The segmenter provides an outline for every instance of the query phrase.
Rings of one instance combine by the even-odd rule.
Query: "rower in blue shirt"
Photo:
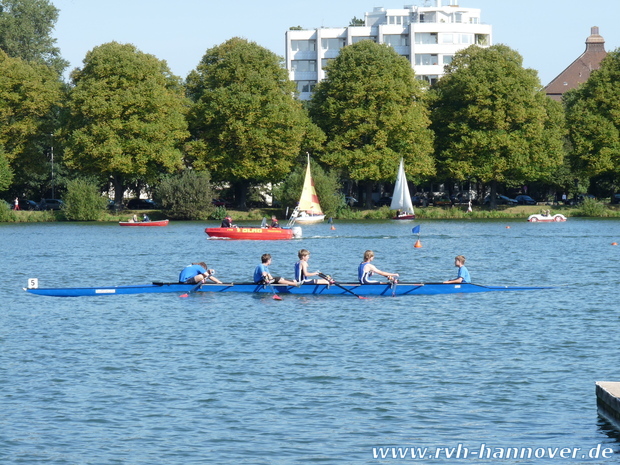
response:
[[[304,283],[313,284],[332,284],[333,280],[329,281],[325,279],[311,278],[314,276],[320,275],[320,271],[312,272],[308,272],[308,261],[310,256],[310,252],[306,249],[300,249],[298,252],[299,261],[295,263],[294,269],[295,271],[295,281],[304,284]]]
[[[455,266],[459,268],[457,278],[450,280],[444,281],[444,283],[452,283],[456,284],[461,283],[471,283],[470,275],[468,269],[464,266],[466,258],[462,255],[455,256]]]
[[[364,254],[363,261],[358,267],[358,277],[360,284],[376,284],[380,282],[370,279],[374,273],[388,278],[389,281],[394,281],[395,278],[399,277],[399,273],[390,273],[382,271],[377,268],[371,263],[374,259],[374,252],[371,250],[366,250]]]
[[[255,284],[283,284],[291,286],[300,286],[302,282],[291,281],[281,277],[274,277],[271,275],[268,267],[272,264],[272,259],[270,254],[263,254],[261,257],[261,264],[256,267],[254,273],[253,279]]]
[[[182,270],[179,276],[179,283],[186,284],[197,284],[201,282],[204,283],[209,280],[215,283],[221,284],[221,281],[214,277],[215,271],[214,269],[208,269],[206,262],[197,262],[187,266]]]

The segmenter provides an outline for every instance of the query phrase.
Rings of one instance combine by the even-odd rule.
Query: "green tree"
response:
[[[59,48],[55,47],[56,40],[51,35],[57,21],[59,10],[47,0],[0,0],[0,49],[6,52],[10,57],[19,58],[32,62],[45,64],[53,68],[60,76],[69,63],[61,58]]]
[[[190,220],[207,220],[214,209],[212,202],[213,196],[212,187],[210,181],[210,175],[208,171],[197,172],[193,170],[186,169],[181,173],[166,176],[159,182],[155,192],[155,196],[168,216],[173,219]]]
[[[583,176],[591,177],[601,175],[607,175],[611,177],[616,188],[620,179],[620,49],[608,54],[601,64],[600,68],[592,73],[589,79],[579,87],[566,93],[564,99],[569,137],[572,144],[572,160],[574,168]]]
[[[193,166],[198,169],[208,168],[213,174],[214,181],[227,181],[233,184],[237,205],[245,206],[248,188],[252,184],[281,181],[291,170],[305,140],[311,132],[309,120],[300,103],[294,98],[295,86],[288,78],[287,71],[282,67],[280,58],[268,50],[244,39],[234,38],[207,51],[196,70],[191,72],[187,80],[188,94],[194,103],[189,114],[190,129],[193,140],[188,150],[193,158]]]
[[[349,27],[360,26],[364,26],[365,24],[365,20],[362,18],[358,18],[355,16],[350,20],[349,25]]]
[[[79,178],[67,182],[67,190],[64,199],[65,205],[63,209],[63,213],[68,220],[75,221],[94,221],[99,220],[108,203],[107,199],[101,195],[97,183],[93,180]]]
[[[0,49],[0,143],[15,175],[13,183],[22,186],[32,179],[41,180],[49,175],[49,165],[46,157],[60,104],[63,98],[62,84],[54,71],[45,65],[27,62],[19,58],[12,58]]]
[[[185,114],[187,107],[184,91],[179,78],[171,74],[167,64],[151,55],[140,52],[132,45],[113,42],[95,48],[86,55],[83,68],[75,70],[72,74],[73,87],[69,92],[68,114],[63,133],[65,141],[65,161],[69,167],[91,175],[104,175],[112,182],[115,193],[115,203],[120,205],[125,190],[129,183],[139,179],[148,184],[156,181],[162,172],[172,172],[183,168],[183,159],[180,147],[188,135]]]
[[[446,73],[431,90],[432,102],[432,127],[436,135],[436,152],[443,176],[459,180],[474,179],[491,185],[491,198],[494,206],[498,183],[520,183],[537,180],[547,177],[563,163],[563,136],[565,132],[561,105],[547,97],[542,90],[535,70],[523,68],[521,55],[503,44],[487,48],[471,46],[457,53],[452,62],[446,69]]]
[[[8,159],[5,154],[2,145],[0,145],[0,192],[8,190],[12,182],[13,178],[13,172],[11,169]]]
[[[371,41],[362,41],[342,49],[338,57],[329,64],[326,78],[316,86],[310,105],[310,114],[314,121],[327,135],[326,149],[321,159],[324,163],[341,169],[345,175],[354,180],[376,182],[396,179],[400,157],[405,159],[408,177],[412,180],[420,180],[434,174],[435,169],[432,155],[432,134],[428,127],[430,123],[421,88],[408,61],[399,55],[390,46],[377,44]]]

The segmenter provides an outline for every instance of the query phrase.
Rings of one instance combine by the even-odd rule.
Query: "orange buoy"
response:
[[[510,226],[506,226],[506,229],[510,229]]]
[[[417,248],[422,248],[422,245],[419,239],[415,242],[414,247]]]
[[[612,242],[611,244],[612,246],[616,246],[619,245],[615,242]]]
[[[331,230],[335,230],[336,229],[335,226],[332,225],[331,228]]]

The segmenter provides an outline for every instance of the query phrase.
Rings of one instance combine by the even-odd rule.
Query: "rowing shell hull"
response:
[[[249,283],[232,284],[204,284],[194,292],[208,292],[225,293],[229,292],[302,295],[340,295],[352,296],[351,292],[359,296],[392,296],[476,293],[500,291],[516,291],[549,289],[553,287],[502,286],[487,286],[472,284],[414,283],[400,283],[395,286],[388,284],[368,284],[342,283],[338,285],[312,284],[305,284],[299,287],[275,284],[271,286],[266,286]],[[192,284],[162,283],[106,287],[68,288],[24,288],[27,292],[37,295],[64,297],[118,295],[156,293],[186,293],[196,286]]]
[[[167,226],[169,222],[168,218],[167,220],[151,221],[129,222],[119,222],[120,227],[121,226],[139,226],[143,227],[150,226]]]
[[[239,240],[289,240],[295,237],[293,229],[289,228],[223,228],[205,228],[205,233],[211,237],[217,238]]]

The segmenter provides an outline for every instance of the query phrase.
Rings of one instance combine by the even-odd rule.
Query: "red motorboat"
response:
[[[221,227],[216,227],[212,228],[205,228],[205,233],[213,238],[240,240],[288,240],[301,237],[302,232],[300,227],[285,228],[257,227],[233,227],[229,228]]]
[[[153,221],[149,221],[127,222],[119,222],[120,227],[121,226],[143,226],[141,227],[148,226],[167,226],[170,220],[166,219],[165,220]]]

